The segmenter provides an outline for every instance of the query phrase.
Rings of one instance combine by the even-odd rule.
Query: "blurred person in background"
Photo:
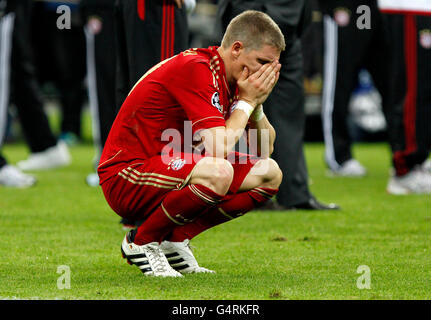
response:
[[[5,0],[0,0],[0,60],[1,61],[10,61],[10,55],[12,43],[12,31],[15,14],[12,12],[10,7],[7,13],[6,10],[7,4]],[[0,186],[17,187],[24,188],[29,187],[35,184],[36,180],[33,176],[23,173],[16,167],[9,164],[4,156],[0,152]],[[0,108],[2,112],[0,115],[0,121],[2,130],[0,133],[0,146],[3,142],[4,136],[6,132],[8,98],[9,76],[10,69],[6,66],[1,66],[0,73]]]
[[[270,210],[328,210],[339,209],[339,205],[321,203],[311,194],[308,184],[308,174],[303,149],[303,140],[305,128],[305,104],[303,77],[303,59],[301,49],[301,37],[304,31],[311,21],[311,12],[310,3],[306,0],[267,1],[263,0],[220,0],[218,7],[216,32],[220,35],[232,18],[243,11],[250,9],[266,12],[280,27],[286,40],[286,50],[281,54],[280,61],[282,65],[279,80],[272,93],[264,105],[265,113],[274,127],[277,134],[274,152],[272,156],[278,163],[283,173],[283,180],[277,195],[277,202],[269,201],[266,208]]]
[[[352,94],[357,87],[360,71],[365,68],[372,77],[373,81],[381,96],[383,109],[387,108],[388,80],[388,65],[387,61],[388,47],[382,15],[378,9],[376,0],[320,0],[319,4],[323,13],[324,36],[324,68],[322,106],[322,119],[325,147],[325,160],[331,176],[360,177],[366,175],[367,170],[352,154],[352,140],[348,123]],[[358,28],[358,20],[361,15],[356,12],[364,4],[371,10],[369,19],[371,26],[363,28]]]
[[[115,7],[116,71],[116,105],[118,111],[130,91],[139,79],[151,68],[158,63],[175,55],[188,48],[189,36],[187,13],[193,10],[195,6],[195,0],[160,0],[156,1],[142,0],[116,0]],[[124,218],[120,221],[125,229],[133,228],[141,223]]]
[[[304,32],[301,38],[301,44],[304,63],[304,81],[305,93],[311,95],[320,95],[322,87],[322,71],[323,59],[322,55],[323,49],[323,34],[322,15],[319,7],[318,0],[309,0],[312,13],[312,19],[309,27]]]
[[[116,15],[117,63],[117,75],[116,79],[117,97],[117,108],[121,106],[129,92],[135,84],[148,70],[159,62],[171,57],[188,48],[189,36],[187,17],[187,11],[194,10],[195,0],[160,0],[156,1],[136,0],[116,0]]]
[[[35,1],[32,19],[32,43],[35,54],[36,73],[40,84],[51,84],[59,100],[61,120],[60,129],[60,138],[70,146],[80,142],[82,138],[81,125],[82,110],[87,98],[84,80],[86,75],[86,59],[85,38],[82,19],[79,13],[79,0],[56,1],[52,0]],[[62,12],[60,5],[66,5],[70,11],[70,26],[58,28],[57,22],[62,20],[61,16]]]
[[[85,25],[85,29],[87,56],[87,71],[88,93],[92,122],[92,129],[94,145],[96,150],[94,161],[94,172],[89,174],[86,179],[87,185],[95,187],[99,185],[99,178],[95,170],[99,164],[99,159],[113,122],[115,119],[117,110],[115,96],[116,57],[114,23],[114,10],[115,0],[82,0],[80,3],[80,8]]]
[[[32,0],[0,0],[0,7],[0,95],[0,143],[1,145],[6,131],[7,111],[10,102],[15,104],[23,132],[31,152],[28,159],[17,162],[17,167],[21,170],[37,170],[50,169],[67,165],[71,160],[69,152],[65,144],[58,142],[52,132],[46,115],[44,111],[40,89],[35,77],[32,52],[29,35],[30,29],[30,21],[32,6]],[[11,175],[16,178],[20,175],[16,172]],[[5,167],[5,161],[3,157],[3,170]],[[23,178],[27,181],[33,181],[33,179]],[[35,182],[24,182],[24,184],[32,184]]]
[[[430,167],[428,159],[431,148],[431,9],[431,2],[422,0],[379,0],[378,4],[388,25],[388,40],[391,46],[390,72],[387,77],[389,81],[390,105],[387,111],[387,116],[389,140],[391,146],[393,171],[387,185],[387,192],[391,194],[402,195],[414,193],[421,194],[431,194],[431,180]]]

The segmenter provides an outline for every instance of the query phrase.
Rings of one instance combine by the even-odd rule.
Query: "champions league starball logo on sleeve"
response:
[[[221,105],[220,104],[220,100],[219,93],[217,92],[215,92],[212,97],[211,100],[211,104],[218,109],[220,113],[223,113],[223,109]]]

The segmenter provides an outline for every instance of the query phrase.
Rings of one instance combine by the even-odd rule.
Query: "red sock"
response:
[[[168,233],[172,231],[176,227],[181,226],[192,221],[195,217],[208,208],[218,204],[223,197],[210,189],[202,185],[189,185],[185,189],[169,192],[160,205],[138,229],[134,241],[137,245],[141,245],[152,242],[161,242]]]
[[[223,199],[223,203],[207,210],[192,222],[182,226],[176,226],[168,239],[169,241],[178,242],[184,241],[186,239],[191,239],[202,232],[212,227],[231,220],[243,215],[272,198],[278,191],[278,189],[262,188],[256,188],[249,191],[227,196]]]

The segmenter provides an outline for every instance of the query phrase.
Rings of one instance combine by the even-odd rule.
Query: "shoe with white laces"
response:
[[[3,185],[9,187],[23,188],[27,188],[33,186],[36,182],[36,178],[30,175],[22,173],[19,169],[14,166],[10,165],[4,165],[0,170],[0,185]]]
[[[121,250],[123,258],[127,259],[127,262],[132,265],[136,265],[146,276],[167,277],[182,277],[182,275],[171,267],[160,246],[157,242],[153,242],[143,245],[136,245],[133,241],[136,230],[131,230],[126,235],[121,246]]]
[[[187,239],[182,242],[176,242],[164,241],[161,243],[161,247],[170,264],[174,269],[183,274],[194,273],[215,273],[215,271],[202,267],[200,267],[190,248],[190,241]]]
[[[393,174],[388,183],[387,188],[387,192],[391,194],[397,195],[418,194],[431,194],[431,174],[423,169],[421,166],[418,166],[405,175],[403,176],[397,176]]]
[[[339,168],[335,170],[331,169],[329,173],[329,174],[333,176],[354,177],[362,177],[366,175],[367,171],[365,167],[355,159],[351,159],[349,160],[344,162]]]
[[[56,145],[45,150],[40,152],[30,154],[29,158],[18,162],[17,165],[18,168],[24,171],[45,170],[61,167],[69,165],[71,161],[71,157],[67,147],[65,143],[60,140]]]

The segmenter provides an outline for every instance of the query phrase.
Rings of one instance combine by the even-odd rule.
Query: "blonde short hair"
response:
[[[279,49],[280,52],[285,50],[285,41],[284,36],[279,27],[270,17],[270,16],[262,12],[253,10],[247,10],[233,18],[229,24],[222,40],[221,46],[226,49],[232,45],[236,41],[240,41],[243,43],[246,50],[259,50],[264,45],[269,45]]]

